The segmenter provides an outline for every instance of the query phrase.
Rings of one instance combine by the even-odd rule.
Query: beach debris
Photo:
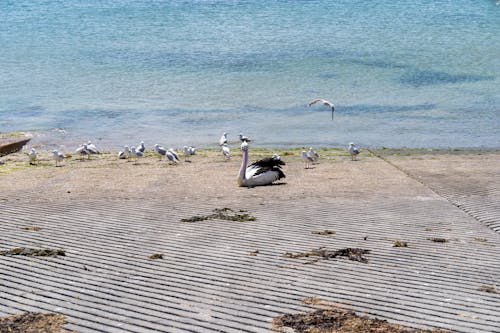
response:
[[[474,241],[478,242],[483,243],[487,242],[488,240],[484,238],[480,238],[476,237],[475,236]]]
[[[26,226],[24,227],[20,227],[20,229],[30,231],[39,231],[43,229],[41,227],[33,226]]]
[[[257,219],[253,216],[249,215],[246,211],[242,210],[238,213],[229,208],[225,207],[220,209],[214,209],[212,214],[200,216],[194,216],[190,218],[184,218],[180,220],[180,222],[189,223],[198,222],[208,220],[224,220],[242,222],[254,221]]]
[[[19,247],[20,248],[16,248],[9,250],[0,251],[0,255],[9,256],[19,255],[26,256],[65,256],[65,251],[61,249],[39,249]]]
[[[64,315],[52,313],[39,313],[27,312],[27,313],[0,318],[0,332],[11,333],[76,333],[64,329],[63,327],[66,323],[66,318]]]
[[[322,259],[326,260],[338,257],[346,257],[350,260],[365,263],[369,261],[362,255],[366,254],[370,254],[370,250],[363,249],[357,248],[345,248],[333,251],[325,249],[324,247],[319,247],[321,248],[310,250],[312,251],[306,252],[292,253],[288,252],[284,254],[284,257],[296,259],[296,258],[313,257],[318,257],[320,258],[307,262],[307,264],[314,263]]]
[[[497,289],[495,285],[484,285],[478,288],[479,291],[482,291],[495,294],[500,294],[500,290]]]
[[[440,243],[444,243],[448,242],[448,240],[444,238],[428,238],[428,240],[431,240],[433,242]]]
[[[154,260],[159,259],[163,259],[164,257],[164,255],[160,253],[156,253],[151,255],[150,254],[149,259]]]
[[[314,231],[310,232],[313,234],[324,235],[329,235],[336,234],[336,231],[330,230],[323,230],[321,231]]]
[[[259,255],[260,251],[258,250],[256,250],[251,252],[247,255],[252,256],[257,256],[258,253]]]
[[[273,321],[273,330],[283,332],[289,327],[298,333],[353,333],[366,332],[389,333],[450,333],[452,332],[439,329],[428,330],[422,329],[417,329],[390,323],[385,320],[366,316],[359,316],[353,311],[334,306],[327,307],[329,308],[315,310],[293,314],[286,314],[276,317]]]
[[[393,247],[408,247],[408,245],[406,241],[399,240],[395,240],[393,243]]]

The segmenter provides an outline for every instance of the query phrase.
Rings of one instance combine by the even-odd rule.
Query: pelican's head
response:
[[[349,142],[349,146],[355,146],[355,144],[351,142],[350,144]]]
[[[242,142],[241,146],[241,150],[243,151],[247,151],[248,149],[248,144],[245,140],[244,142]]]

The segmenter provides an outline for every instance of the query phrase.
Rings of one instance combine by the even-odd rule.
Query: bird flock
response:
[[[286,177],[281,168],[285,163],[280,156],[275,154],[271,157],[265,158],[248,165],[249,159],[249,143],[253,141],[247,136],[239,133],[240,148],[242,152],[242,162],[237,180],[239,186],[244,186],[249,187],[267,185],[271,184]],[[125,145],[121,151],[117,154],[118,159],[131,160],[136,164],[140,158],[145,157],[146,147],[143,140],[136,146]],[[164,159],[170,164],[177,165],[180,161],[178,150],[171,148],[167,149],[159,144],[155,144],[151,150],[158,156],[160,161]],[[92,155],[96,155],[101,153],[99,149],[90,141],[86,143],[82,144],[75,149],[74,153],[79,156],[82,160],[85,158],[90,159]],[[301,157],[304,163],[304,169],[310,169],[312,165],[318,163],[320,156],[311,146],[310,149],[301,151]],[[231,152],[228,137],[229,132],[224,132],[218,142],[223,160],[227,161],[231,159]],[[191,162],[190,157],[196,154],[197,149],[192,146],[185,146],[179,151],[183,154],[184,162]],[[331,109],[332,113],[332,120],[335,109],[333,103],[324,99],[316,99],[307,104],[311,106],[318,103]],[[61,165],[66,156],[57,150],[52,150],[52,157],[56,167]],[[355,161],[360,152],[354,143],[350,142],[347,150],[351,157],[351,160]],[[30,165],[36,165],[38,160],[38,152],[32,147],[28,155],[28,160]]]

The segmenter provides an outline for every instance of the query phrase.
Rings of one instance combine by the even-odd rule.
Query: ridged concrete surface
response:
[[[249,201],[236,205],[218,201],[184,202],[176,199],[164,200],[76,202],[63,200],[49,203],[1,202],[0,249],[18,247],[63,248],[67,256],[54,258],[0,257],[0,316],[26,311],[49,311],[68,315],[68,329],[82,332],[270,332],[272,319],[278,315],[311,309],[300,301],[307,297],[316,297],[395,322],[415,327],[439,327],[461,332],[500,332],[500,295],[478,290],[482,286],[500,285],[500,272],[498,243],[500,236],[443,198],[423,195],[408,199],[374,197],[360,201],[324,199],[314,200],[270,201],[263,205]],[[321,246],[334,250],[346,247],[358,247],[371,250],[367,264],[340,259],[304,264],[308,259],[283,258],[283,253],[308,251]],[[180,223],[181,218],[211,213],[213,208],[246,209],[258,219],[249,223],[213,220],[194,223]],[[408,241],[408,248],[391,247],[396,239]],[[318,235],[311,232],[325,229],[336,230],[335,235]],[[163,253],[165,259],[151,260],[147,257],[154,253]],[[447,238],[447,243],[431,242],[432,237]],[[39,226],[41,231],[21,230],[25,226]],[[258,249],[257,256],[248,255]]]

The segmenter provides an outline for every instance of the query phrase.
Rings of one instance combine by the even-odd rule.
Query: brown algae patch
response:
[[[324,230],[320,231],[312,231],[312,234],[325,235],[329,235],[336,234],[336,231],[330,230]]]
[[[284,328],[291,328],[298,333],[361,333],[365,332],[388,333],[450,333],[452,332],[439,329],[427,330],[417,329],[390,323],[385,320],[357,315],[354,311],[346,310],[333,306],[326,309],[320,309],[301,313],[291,314],[285,314],[275,318],[273,321],[273,330],[283,332],[289,332]]]
[[[20,229],[28,231],[39,231],[43,229],[41,227],[33,226],[27,226],[25,227],[20,227]]]
[[[492,285],[484,285],[478,288],[479,291],[481,291],[496,294],[500,294],[500,290],[497,289],[496,286]]]
[[[357,248],[345,248],[333,251],[325,249],[324,247],[320,247],[320,248],[312,250],[308,252],[292,253],[288,252],[284,254],[284,257],[291,258],[317,257],[320,257],[318,258],[306,263],[314,263],[320,260],[326,260],[338,257],[345,257],[352,261],[356,261],[366,263],[369,261],[362,255],[370,253],[370,250],[363,249]]]
[[[152,260],[161,259],[165,258],[164,257],[164,255],[160,253],[157,253],[150,255],[148,258]]]
[[[60,314],[48,313],[31,313],[27,313],[0,318],[0,332],[4,333],[76,333],[65,330],[63,327],[66,323],[66,317]]]
[[[393,243],[393,247],[408,247],[408,245],[406,241],[399,240],[395,240]]]
[[[0,251],[0,255],[9,256],[19,255],[26,256],[65,256],[65,251],[61,249],[39,249],[27,248],[19,247],[21,248],[16,248],[9,250]]]
[[[256,219],[255,217],[250,215],[244,210],[239,210],[238,213],[229,208],[225,207],[220,209],[214,209],[212,214],[200,216],[194,216],[190,218],[184,218],[180,220],[180,222],[189,223],[204,221],[209,220],[226,220],[231,221],[242,222],[255,221]]]
[[[252,256],[256,256],[261,252],[258,250],[256,250],[251,252],[247,255]]]
[[[443,238],[429,238],[427,239],[433,241],[431,242],[442,243],[447,243],[448,241],[447,239]]]

